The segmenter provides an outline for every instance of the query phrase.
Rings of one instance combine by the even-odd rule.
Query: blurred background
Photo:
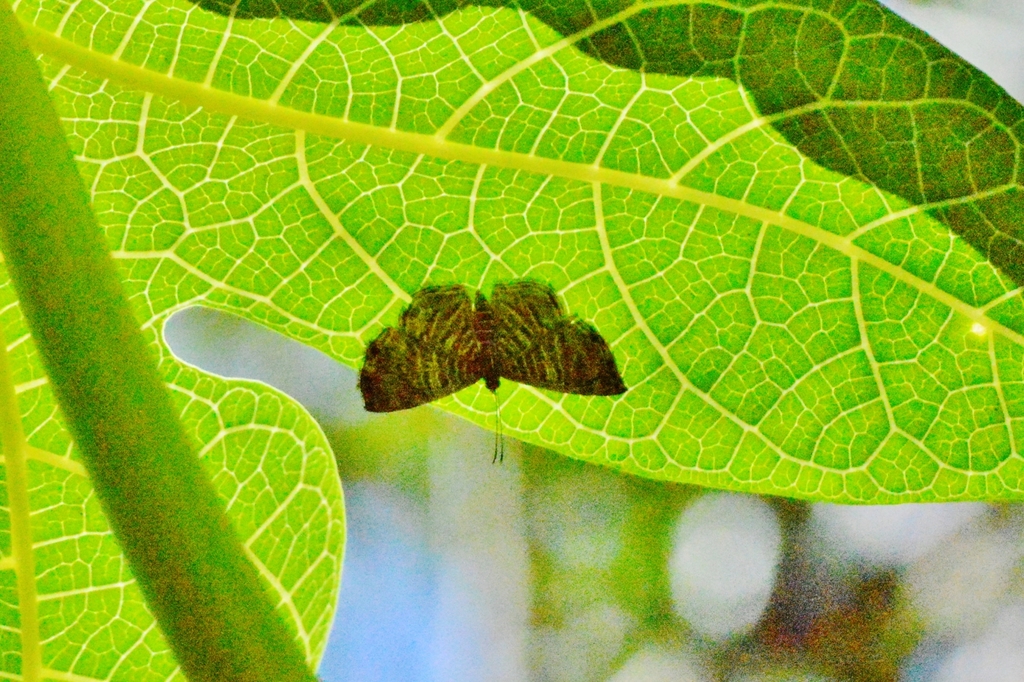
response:
[[[1018,682],[1024,675],[1024,507],[969,504],[842,507],[719,492],[625,476],[508,439],[503,463],[491,465],[495,435],[428,406],[389,415],[368,415],[361,406],[355,372],[298,343],[229,315],[194,307],[175,316],[166,329],[167,338],[177,356],[214,374],[263,380],[301,401],[321,424],[337,455],[347,504],[348,542],[338,613],[319,675],[326,682],[711,682],[796,681]],[[991,75],[1019,100],[1024,100],[1024,2],[1020,0],[887,0],[886,4]]]

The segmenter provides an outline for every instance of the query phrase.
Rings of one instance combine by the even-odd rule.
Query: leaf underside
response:
[[[366,344],[425,283],[459,282],[489,291],[494,282],[525,276],[551,281],[573,313],[592,321],[613,346],[630,390],[622,399],[565,397],[520,387],[503,394],[503,415],[517,435],[571,454],[654,477],[840,501],[884,501],[1012,496],[1020,486],[1013,430],[1019,417],[1024,310],[1013,270],[992,265],[1013,255],[1020,194],[1015,178],[1022,108],[980,73],[872,2],[849,1],[823,10],[740,2],[729,8],[691,3],[652,9],[633,6],[601,19],[603,30],[512,9],[468,6],[429,21],[363,26],[352,16],[330,24],[230,19],[185,4],[146,8],[137,21],[105,23],[90,36],[92,50],[190,84],[201,102],[200,81],[235,98],[209,104],[229,108],[234,101],[272,102],[263,121],[211,114],[53,64],[54,93],[79,146],[96,204],[145,320],[196,302],[239,312],[358,366]],[[339,140],[347,121],[407,133],[400,150]],[[492,403],[480,386],[444,405],[488,424]],[[334,137],[288,126],[295,110],[340,132]],[[21,3],[17,9],[45,28],[57,18]],[[75,36],[75,24],[96,19],[78,10],[65,17],[64,36]],[[612,36],[630,35],[643,60],[616,46]],[[970,221],[951,218],[972,211],[990,228],[987,236]],[[600,61],[603,50],[639,71]],[[484,164],[470,158],[475,149],[492,151]],[[989,259],[967,242],[989,245]]]
[[[395,322],[413,292],[428,284],[460,283],[489,294],[495,283],[528,276],[552,283],[572,313],[592,322],[611,346],[629,390],[619,398],[568,396],[505,382],[499,392],[506,432],[565,454],[652,478],[818,500],[868,503],[1019,498],[1024,487],[1024,251],[1024,202],[1018,175],[1024,109],[983,74],[870,0],[478,5],[365,4],[192,5],[184,1],[57,4],[22,0],[14,6],[30,34],[138,314],[163,351],[163,365],[229,499],[248,534],[277,512],[283,534],[303,535],[281,509],[303,491],[331,510],[317,550],[293,548],[287,557],[335,571],[340,502],[323,439],[301,409],[263,386],[211,379],[174,361],[156,332],[171,313],[193,304],[221,308],[274,328],[358,368],[367,342]],[[58,520],[45,523],[54,575],[73,576],[73,561],[120,568],[52,586],[55,612],[77,598],[81,614],[129,603],[142,612],[83,479],[39,459],[32,503]],[[35,356],[26,342],[19,360],[26,428],[33,446],[66,462],[70,448]],[[110,629],[112,658],[159,650],[158,634],[139,617]],[[438,404],[484,426],[493,426],[493,399],[480,383]],[[310,652],[322,649],[335,581],[294,609],[310,627]],[[54,669],[86,670],[70,651],[52,655]],[[46,623],[92,633],[104,621],[62,626],[67,611]],[[313,574],[278,564],[276,575]]]

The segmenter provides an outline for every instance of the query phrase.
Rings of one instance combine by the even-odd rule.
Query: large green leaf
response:
[[[248,18],[268,10],[243,4],[232,17],[182,3],[99,5],[17,4],[46,63],[102,218],[146,320],[197,302],[239,312],[357,366],[366,343],[425,282],[461,281],[476,288],[519,275],[547,279],[610,340],[631,390],[620,399],[561,396],[507,383],[499,393],[509,432],[568,454],[652,477],[818,499],[877,502],[1015,497],[1024,483],[1014,433],[1024,408],[1024,327],[1019,222],[1024,212],[1016,174],[1022,108],[986,77],[870,0],[804,2],[666,3],[527,7],[438,7],[436,16],[415,2],[356,9],[302,4],[289,18]],[[479,385],[441,404],[487,426],[493,423],[493,399]]]
[[[364,346],[423,283],[458,281],[477,288],[520,275],[544,278],[559,288],[571,310],[593,321],[611,343],[631,390],[619,400],[556,395],[506,382],[499,393],[508,432],[566,454],[656,478],[809,498],[853,502],[1015,498],[1024,485],[1019,447],[1024,409],[1024,316],[1019,225],[1024,214],[1017,175],[1022,108],[984,76],[871,1],[564,3],[538,7],[371,6],[359,15],[340,5],[199,7],[182,2],[58,3],[22,0],[15,6],[37,48],[140,316],[155,331],[174,310],[199,303],[239,313],[358,366]],[[266,388],[235,389],[164,359],[170,376],[194,404],[224,415],[217,391],[265,406]],[[479,385],[441,404],[481,424],[493,425],[493,400]],[[50,407],[37,407],[33,445],[62,454],[67,446]],[[278,457],[268,439],[251,495],[257,508],[282,483],[265,468]],[[214,443],[223,424],[213,416],[195,422]],[[299,416],[295,427],[264,432],[305,443]],[[56,545],[79,546],[78,531],[63,524]],[[70,499],[52,513],[71,516],[77,502]],[[278,514],[288,533],[303,526]],[[275,395],[281,414],[297,409]]]

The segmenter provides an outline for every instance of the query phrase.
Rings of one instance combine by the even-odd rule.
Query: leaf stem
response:
[[[186,435],[124,291],[117,267],[111,257],[37,66],[9,4],[0,0],[0,249],[68,429],[81,452],[93,486],[149,606],[190,681],[315,681],[292,634],[275,610],[274,601],[246,555],[221,501]]]
[[[3,332],[0,327],[0,439],[2,443],[10,514],[12,553],[16,575],[22,649],[21,654],[21,677],[24,682],[39,682],[42,678],[42,658],[39,631],[39,623],[34,554],[31,532],[27,466],[27,446]]]

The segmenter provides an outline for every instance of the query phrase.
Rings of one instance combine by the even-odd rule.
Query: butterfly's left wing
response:
[[[537,281],[524,279],[495,285],[491,301],[494,328],[493,339],[494,357],[502,377],[541,388],[580,395],[617,395],[625,392],[626,388],[618,371],[613,354],[602,336],[593,326],[575,317],[568,317],[560,306],[555,293],[549,285]]]
[[[480,364],[481,347],[474,329],[474,313],[471,300],[461,284],[423,288],[415,294],[408,308],[403,312],[399,326],[385,329],[368,347],[358,381],[366,410],[372,412],[388,412],[411,408],[454,393],[478,381],[482,376]]]

